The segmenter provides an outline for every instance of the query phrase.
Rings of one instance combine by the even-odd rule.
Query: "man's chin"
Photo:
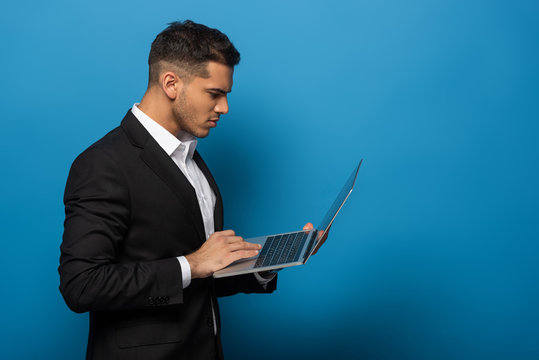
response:
[[[210,133],[210,129],[206,129],[208,130],[201,130],[197,131],[197,133],[192,135],[198,138],[203,138],[207,137]]]

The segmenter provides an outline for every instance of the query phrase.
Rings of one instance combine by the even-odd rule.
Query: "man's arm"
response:
[[[157,306],[182,303],[182,285],[181,268],[176,258],[140,262],[122,263],[118,262],[123,240],[129,228],[130,216],[130,203],[129,194],[124,175],[112,158],[103,151],[96,148],[90,148],[78,157],[73,164],[67,181],[64,199],[66,215],[59,268],[60,278],[60,290],[68,306],[75,312],[83,312],[93,310],[109,310]]]
[[[66,208],[66,216],[59,268],[60,278],[60,290],[68,306],[75,312],[137,308],[183,303],[183,290],[181,266],[177,258],[173,257],[167,259],[126,263],[119,263],[122,245],[130,224],[130,195],[124,175],[113,159],[102,150],[95,148],[91,148],[79,156],[73,164],[67,181],[64,201]],[[192,279],[205,277],[239,259],[256,255],[260,246],[245,242],[231,230],[214,233],[196,252],[186,256],[191,267],[191,275]]]

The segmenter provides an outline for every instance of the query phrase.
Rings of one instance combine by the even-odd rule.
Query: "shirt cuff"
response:
[[[184,289],[190,285],[191,279],[191,271],[189,263],[185,256],[180,256],[176,258],[179,262],[181,267],[182,277],[182,285]]]
[[[275,278],[276,274],[277,273],[272,273],[271,275],[267,277],[263,277],[258,273],[255,272],[254,275],[257,280],[259,283],[264,289],[265,291],[267,288],[267,284]]]

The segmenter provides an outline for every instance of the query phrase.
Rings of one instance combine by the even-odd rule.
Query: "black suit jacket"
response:
[[[230,295],[240,292],[270,292],[275,289],[276,280],[269,283],[266,290],[250,275],[216,280],[212,278],[194,279],[186,289],[182,288],[181,268],[176,257],[188,254],[198,249],[205,240],[204,226],[195,191],[178,167],[129,111],[118,128],[113,130],[78,156],[71,167],[66,186],[64,198],[66,215],[59,268],[60,278],[60,290],[68,306],[75,312],[90,312],[90,324],[87,359],[211,359],[222,358],[219,321],[213,323],[212,300],[219,319],[216,297]],[[223,207],[220,193],[209,169],[196,151],[193,158],[206,177],[217,198],[214,215],[216,232],[223,229]]]

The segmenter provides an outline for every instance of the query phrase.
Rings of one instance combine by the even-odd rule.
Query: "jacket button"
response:
[[[213,322],[212,318],[208,317],[207,319],[207,323],[208,327],[213,327]]]

